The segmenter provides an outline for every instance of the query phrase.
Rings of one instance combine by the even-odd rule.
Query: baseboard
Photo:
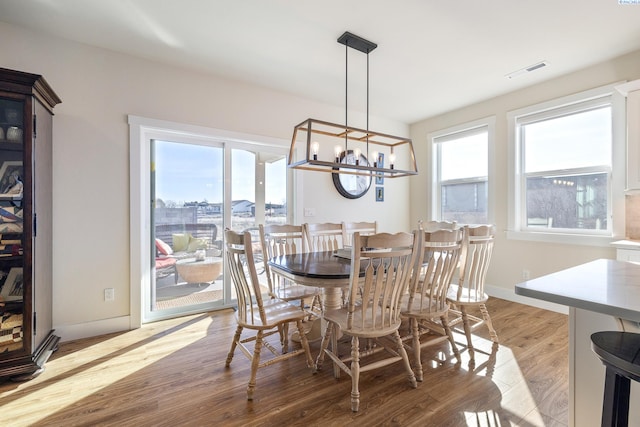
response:
[[[123,316],[121,317],[113,318],[78,324],[62,325],[54,325],[55,333],[61,338],[61,342],[69,341],[107,334],[117,332],[127,331],[131,329],[130,322],[130,316]],[[564,314],[568,314],[569,311],[567,306],[557,304],[523,296],[517,295],[513,289],[509,289],[497,286],[486,285],[485,290],[488,295],[499,298]]]
[[[71,341],[79,339],[102,335],[117,332],[127,331],[131,329],[130,324],[130,316],[123,316],[121,317],[113,318],[78,324],[58,325],[54,325],[55,333],[61,338],[61,342]]]
[[[502,287],[487,285],[485,285],[485,292],[490,296],[507,300],[523,304],[564,314],[569,314],[569,308],[566,306],[545,301],[516,294],[514,289],[509,289]]]

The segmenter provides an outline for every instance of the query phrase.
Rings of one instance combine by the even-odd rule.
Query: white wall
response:
[[[54,162],[53,175],[54,265],[53,284],[54,292],[53,323],[64,340],[66,331],[73,331],[74,338],[126,327],[129,309],[129,150],[127,114],[275,138],[288,145],[294,125],[309,117],[338,122],[344,117],[343,108],[324,105],[288,95],[200,73],[148,61],[52,37],[0,22],[0,56],[4,67],[43,75],[63,101],[54,111]],[[316,216],[312,218],[298,218],[298,222],[357,220],[378,220],[382,231],[409,230],[409,181],[405,178],[385,181],[385,203],[376,203],[374,190],[359,200],[345,200],[334,189],[330,174],[297,172],[303,195],[299,209],[306,207],[315,208]],[[410,129],[403,123],[370,117],[371,128],[385,133],[407,135]],[[103,288],[115,287],[116,301],[108,303],[103,301]],[[354,126],[363,126],[362,115],[350,112]]]
[[[615,258],[615,251],[611,248],[506,240],[505,233],[507,228],[508,140],[506,115],[509,111],[620,81],[640,79],[640,51],[543,83],[417,123],[411,126],[411,133],[420,167],[425,172],[430,161],[427,140],[428,133],[489,116],[496,115],[496,137],[495,144],[496,168],[494,177],[496,193],[495,220],[498,231],[492,264],[486,281],[491,285],[490,292],[497,296],[513,296],[514,285],[522,281],[522,270],[527,269],[533,278],[599,258]],[[411,177],[411,200],[418,202],[411,205],[411,223],[428,216],[429,208],[426,196],[429,192],[426,181],[427,174]],[[623,206],[622,199],[614,202]],[[614,171],[624,173],[624,169]]]
[[[0,22],[0,55],[3,67],[44,75],[63,102],[54,109],[54,276],[54,324],[58,331],[72,330],[85,336],[126,327],[129,314],[129,167],[128,114],[281,139],[285,145],[290,139],[293,125],[309,117],[340,122],[345,113],[342,109],[212,76],[131,57],[44,35]],[[420,219],[428,218],[426,178],[428,163],[426,135],[430,132],[487,116],[496,115],[497,197],[496,218],[499,234],[488,282],[506,293],[512,293],[513,285],[521,280],[522,269],[527,268],[534,277],[597,258],[615,258],[614,250],[608,248],[549,244],[508,240],[504,237],[507,221],[507,111],[621,80],[640,78],[640,51],[582,71],[415,124],[411,128],[420,173],[417,177],[385,180],[385,203],[376,203],[373,190],[359,200],[347,200],[338,195],[328,174],[297,172],[303,195],[300,208],[315,208],[316,217],[298,218],[298,222],[337,221],[345,219],[378,220],[382,231],[409,230]],[[403,123],[371,117],[371,129],[405,136],[409,130]],[[103,288],[115,287],[116,302],[103,303]],[[358,115],[351,112],[352,124],[358,125]]]

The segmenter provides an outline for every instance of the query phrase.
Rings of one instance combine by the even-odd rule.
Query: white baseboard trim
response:
[[[509,289],[502,287],[487,285],[485,285],[485,292],[490,296],[507,300],[539,308],[557,312],[563,314],[569,314],[569,308],[566,306],[537,299],[519,295],[516,294],[514,289]]]
[[[61,342],[71,341],[79,339],[97,336],[117,332],[127,331],[131,329],[130,324],[130,316],[121,316],[123,317],[112,318],[79,324],[57,325],[54,326],[55,334],[61,338]]]
[[[127,331],[131,329],[130,320],[130,316],[120,316],[122,317],[113,318],[78,324],[60,325],[54,326],[55,334],[61,338],[61,342],[70,341],[102,335],[117,332]],[[514,290],[498,286],[486,285],[485,290],[488,295],[499,298],[564,314],[568,314],[569,310],[567,306],[557,304],[523,296],[517,295]]]

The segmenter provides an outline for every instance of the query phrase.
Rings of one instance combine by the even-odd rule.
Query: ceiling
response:
[[[108,49],[254,84],[324,103],[345,107],[345,47],[335,41],[346,30],[378,44],[378,48],[369,54],[370,114],[410,123],[565,74],[640,49],[640,4],[618,4],[618,0],[489,0],[401,0],[179,0],[0,0],[0,20],[57,36]],[[366,109],[366,54],[349,48],[349,108]],[[512,79],[505,75],[545,60],[548,66]]]

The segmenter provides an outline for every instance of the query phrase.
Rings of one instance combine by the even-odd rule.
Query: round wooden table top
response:
[[[313,252],[285,255],[272,258],[269,261],[270,266],[296,276],[314,279],[320,279],[335,280],[346,279],[347,283],[350,276],[351,263],[349,259],[335,256],[333,251],[325,251],[323,252]],[[333,282],[327,286],[336,286]]]

